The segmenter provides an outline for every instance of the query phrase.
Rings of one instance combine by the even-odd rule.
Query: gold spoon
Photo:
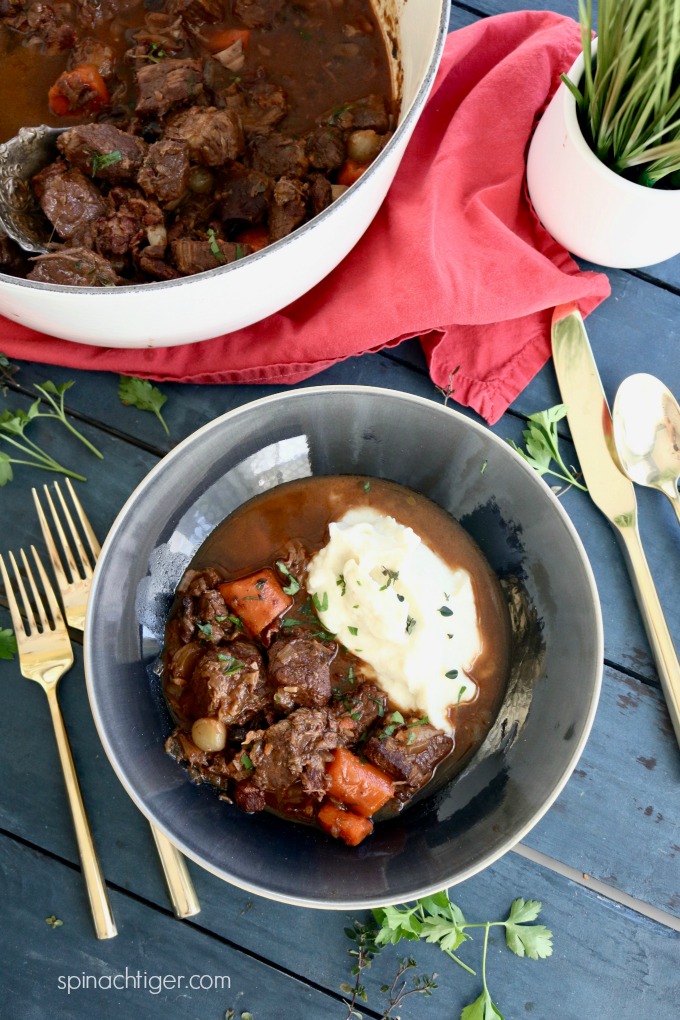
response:
[[[668,388],[657,378],[644,372],[627,377],[621,384],[616,395],[613,408],[613,433],[620,464],[624,472],[633,482],[659,490],[668,497],[680,523],[680,494],[678,490],[680,475],[680,406]]]

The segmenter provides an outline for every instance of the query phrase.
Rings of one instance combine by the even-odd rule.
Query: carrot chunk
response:
[[[359,163],[355,160],[351,159],[347,159],[339,170],[337,176],[337,183],[341,185],[349,186],[359,179],[359,178],[368,167],[370,163]]]
[[[217,30],[208,36],[205,41],[207,47],[211,53],[216,53],[225,50],[240,40],[244,49],[247,48],[250,37],[250,30],[246,29],[230,28],[223,28]]]
[[[249,244],[253,251],[258,251],[267,246],[270,242],[269,234],[265,226],[259,225],[255,225],[242,229],[234,239],[238,243]]]
[[[51,111],[58,116],[66,116],[74,114],[94,114],[110,104],[110,96],[106,83],[95,66],[91,64],[82,64],[72,70],[63,72],[48,91],[48,100]]]
[[[239,616],[244,625],[252,636],[256,637],[293,603],[292,597],[284,593],[274,571],[269,568],[263,568],[255,573],[238,579],[220,584],[218,588],[230,610]]]
[[[356,846],[373,831],[373,824],[370,819],[358,815],[351,811],[340,809],[328,801],[322,805],[317,815],[318,821],[322,828],[335,838],[341,838],[348,846]]]
[[[356,755],[344,748],[338,748],[334,753],[334,757],[327,767],[327,774],[330,778],[329,795],[347,805],[360,815],[367,817],[372,815],[394,796],[395,789],[391,778],[385,773],[371,764],[362,762]]]

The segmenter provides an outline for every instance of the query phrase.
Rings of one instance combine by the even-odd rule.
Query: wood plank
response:
[[[281,1016],[281,1002],[295,1004],[303,1016],[323,1020],[339,1011],[340,1003],[327,995],[191,925],[177,923],[168,913],[156,911],[128,896],[112,891],[111,901],[119,932],[117,937],[99,942],[95,939],[78,871],[4,837],[0,837],[0,872],[3,876],[3,951],[0,969],[3,991],[2,1015],[13,1020],[71,1020],[75,1016],[95,1016],[105,1020],[127,1015],[139,1020],[173,1017],[223,1018],[227,1009],[235,1009],[236,1018],[248,1010],[257,1018]],[[54,916],[64,924],[52,928],[44,919]]]
[[[10,887],[5,890],[5,949],[2,958],[7,1015],[20,1020],[42,1020],[47,1011],[57,1020],[96,1013],[105,1020],[124,1011],[141,1018],[174,1016],[222,1018],[227,1007],[250,1011],[257,1020],[273,1017],[344,1017],[346,1008],[322,990],[337,996],[340,983],[348,979],[351,962],[343,929],[352,915],[293,908],[233,891],[215,880],[197,922],[179,923],[131,897],[112,890],[112,903],[119,927],[118,938],[99,943],[90,935],[90,922],[76,870],[0,836],[0,867]],[[503,918],[516,895],[543,901],[541,920],[554,931],[556,953],[545,961],[518,960],[505,948],[501,930],[492,930],[486,971],[491,993],[507,1017],[531,1012],[541,1017],[554,1015],[554,1001],[560,1001],[560,1020],[579,1020],[584,1016],[611,1016],[613,1007],[619,1020],[638,1020],[642,1015],[664,1017],[676,993],[678,934],[631,911],[613,906],[593,893],[516,856],[512,854],[451,893],[470,922]],[[390,983],[405,952],[415,955],[419,973],[436,971],[438,987],[432,998],[412,996],[407,1007],[412,1020],[449,1020],[480,993],[480,979],[464,973],[434,946],[408,944],[384,949],[365,976],[370,1008],[382,1006],[381,984]],[[71,974],[74,982],[87,974],[106,983],[106,977],[126,973],[141,972],[157,986],[160,978],[228,976],[232,987],[225,991],[162,990],[158,995],[133,986],[124,991],[100,989],[60,990]],[[475,941],[462,947],[458,954],[479,973],[482,932],[473,932]],[[53,929],[43,919],[54,915],[65,923]],[[222,940],[210,936],[213,925],[228,932]],[[299,972],[299,981],[275,968]],[[244,945],[246,953],[234,948],[234,940]],[[273,966],[255,958],[264,954]]]
[[[581,763],[553,808],[526,839],[528,845],[656,907],[680,916],[677,860],[680,846],[680,830],[676,808],[680,760],[658,691],[607,668],[596,723]],[[44,698],[38,686],[20,677],[17,663],[0,662],[0,678],[9,725],[1,752],[6,788],[0,813],[0,827],[69,860],[77,861],[74,836],[66,819],[68,810]],[[61,683],[60,698],[95,839],[106,875],[121,887],[128,888],[157,903],[167,903],[162,877],[153,850],[148,827],[118,782],[99,742],[87,701],[80,648],[75,647],[76,664]],[[10,624],[6,612],[0,609],[0,627]]]

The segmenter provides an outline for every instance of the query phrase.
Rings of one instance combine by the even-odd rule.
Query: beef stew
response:
[[[26,262],[0,233],[0,271],[46,282],[84,286],[114,286],[179,278],[233,263],[284,237],[324,209],[364,172],[388,141],[398,113],[383,35],[368,0],[174,0],[111,0],[97,5],[81,0],[0,0],[0,141],[14,135],[20,126],[46,123],[68,127],[58,140],[59,157],[33,180],[37,200],[54,230],[54,252]]]
[[[168,620],[162,663],[165,696],[176,725],[165,746],[194,781],[212,785],[220,795],[248,813],[269,809],[292,820],[313,824],[355,846],[373,829],[373,816],[387,817],[399,811],[427,786],[441,762],[461,768],[485,737],[500,707],[509,668],[509,626],[507,609],[499,584],[475,543],[448,514],[419,494],[389,481],[330,475],[285,483],[253,499],[230,515],[202,545],[181,582]],[[350,507],[369,507],[418,531],[423,541],[449,564],[471,575],[482,647],[469,672],[477,685],[472,700],[456,699],[457,683],[452,684],[446,731],[434,725],[421,709],[405,708],[391,699],[371,665],[341,642],[322,622],[328,601],[311,595],[305,585],[309,564],[328,541],[329,526]],[[385,570],[387,580],[378,590],[396,589],[397,574]]]

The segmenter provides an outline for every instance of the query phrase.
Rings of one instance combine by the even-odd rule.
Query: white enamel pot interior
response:
[[[283,308],[316,285],[346,256],[368,227],[385,197],[431,88],[439,64],[448,27],[450,0],[374,0],[374,7],[388,39],[397,41],[392,74],[400,84],[401,110],[399,124],[391,140],[358,182],[322,213],[289,236],[240,262],[179,280],[118,288],[60,287],[19,279],[0,273],[0,313],[10,319],[53,336],[98,346],[126,348],[171,346],[208,339],[249,325]]]
[[[527,186],[535,212],[549,233],[570,252],[597,264],[614,268],[636,268],[661,262],[680,253],[680,190],[666,190],[641,186],[623,178],[606,167],[591,150],[583,136],[578,123],[575,100],[565,85],[561,84],[539,122],[529,148],[527,163]],[[583,73],[584,59],[582,54],[568,73],[570,80],[578,85]]]

